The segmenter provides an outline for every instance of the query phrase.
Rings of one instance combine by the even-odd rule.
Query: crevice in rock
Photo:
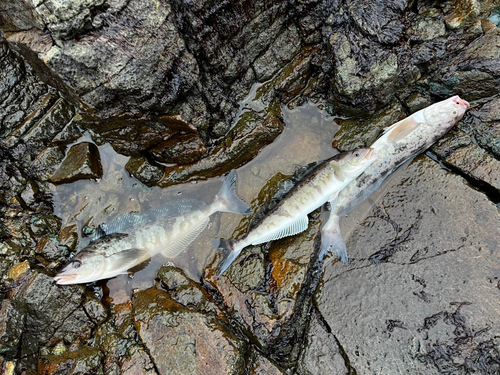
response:
[[[461,172],[460,170],[453,165],[439,158],[437,155],[430,151],[427,151],[426,155],[432,159],[440,164],[440,166],[444,166],[446,170],[459,176],[465,179],[471,188],[484,194],[490,201],[496,205],[500,204],[500,192],[485,182],[474,178]]]

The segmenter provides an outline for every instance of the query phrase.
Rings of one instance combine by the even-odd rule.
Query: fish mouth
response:
[[[55,280],[57,284],[62,285],[74,284],[76,282],[74,282],[77,276],[76,274],[62,274],[54,276],[54,280]]]
[[[458,96],[453,97],[452,99],[454,102],[455,103],[466,108],[466,109],[470,107],[470,103],[462,99],[457,95]]]

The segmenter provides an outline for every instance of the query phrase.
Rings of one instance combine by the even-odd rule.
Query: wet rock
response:
[[[194,307],[199,311],[217,315],[221,317],[224,315],[212,301],[206,290],[202,288],[199,284],[186,277],[183,271],[175,267],[161,267],[157,274],[161,284],[158,286],[167,291],[171,299],[185,307]]]
[[[0,5],[0,25],[3,31],[10,31],[27,30],[35,27],[43,29],[44,23],[40,16],[29,2],[14,1],[12,2],[2,2]]]
[[[65,260],[65,256],[69,255],[69,252],[65,254],[65,253],[58,248],[57,243],[51,236],[44,236],[38,243],[35,249],[35,253],[39,254],[45,260],[49,262],[58,261],[62,264]]]
[[[487,21],[482,24],[485,31],[485,35],[478,39],[449,63],[442,67],[439,71],[432,79],[430,88],[432,93],[458,94],[470,101],[482,98],[490,97],[499,93],[498,88],[500,85],[500,73],[496,67],[500,64],[499,52],[500,30]]]
[[[135,293],[133,300],[135,311],[135,323],[140,337],[154,361],[156,367],[161,374],[173,373],[208,374],[225,374],[242,373],[245,347],[245,343],[226,330],[222,324],[211,315],[190,310],[171,300],[166,292],[153,288]]]
[[[304,348],[297,369],[297,374],[302,375],[339,374],[351,374],[351,368],[343,356],[343,350],[339,346],[338,342],[334,335],[330,332],[329,328],[322,319],[317,312],[312,314],[307,337],[304,343]]]
[[[265,357],[261,355],[258,351],[252,349],[251,359],[251,363],[248,367],[248,375],[258,375],[262,374],[271,375],[283,375],[287,373],[281,370],[274,364]]]
[[[34,372],[38,361],[38,354],[43,346],[51,348],[57,345],[64,347],[72,343],[77,346],[89,339],[94,326],[82,304],[86,299],[80,287],[62,287],[56,286],[52,278],[44,274],[32,270],[21,284],[9,292],[8,297],[10,302],[17,310],[25,316],[23,331],[18,349],[22,359],[19,365],[23,369]]]
[[[381,111],[368,118],[358,118],[354,117],[349,119],[340,119],[336,121],[341,127],[335,136],[333,147],[339,148],[339,151],[350,151],[358,148],[369,147],[378,137],[383,131],[383,129],[407,117],[407,115],[400,103],[394,103]]]
[[[25,315],[16,309],[8,299],[1,302],[0,313],[0,352],[3,357],[9,359],[14,359],[17,354],[19,344],[23,330],[25,321]]]
[[[101,179],[103,173],[98,149],[96,145],[88,142],[83,142],[71,147],[68,152],[66,157],[58,169],[50,179],[51,182],[60,184],[61,183],[68,183],[83,179]]]
[[[65,157],[65,146],[55,146],[53,147],[48,147],[41,152],[33,162],[32,167],[32,175],[39,181],[48,181],[51,177],[57,171],[58,167]]]
[[[446,35],[446,27],[444,22],[440,19],[427,16],[417,16],[408,32],[412,41],[421,42],[430,41],[442,37]]]
[[[196,163],[188,165],[182,165],[165,168],[165,175],[162,180],[158,183],[158,186],[165,187],[180,183],[202,178],[214,177],[230,171],[247,162],[255,157],[261,148],[270,143],[283,131],[284,127],[280,118],[272,112],[265,118],[253,111],[249,111],[244,114],[232,130],[225,138],[221,145],[215,148],[210,155]]]
[[[102,362],[102,352],[97,348],[85,346],[75,351],[69,351],[59,355],[45,355],[40,358],[38,364],[38,373],[41,373],[45,375],[66,374],[74,374],[103,373]]]
[[[372,202],[366,202],[351,213],[341,224],[351,262],[348,266],[327,261],[323,281],[316,296],[319,309],[358,374],[401,372],[436,374],[446,372],[461,373],[477,371],[492,373],[498,372],[499,352],[495,347],[498,334],[498,315],[489,301],[498,297],[498,281],[500,269],[494,259],[498,258],[499,218],[498,209],[485,195],[470,188],[462,178],[445,171],[425,156],[420,156],[405,169],[395,173],[381,189],[371,197]]]
[[[383,4],[374,4],[365,2],[358,0],[347,1],[347,7],[349,14],[360,29],[375,39],[382,43],[393,44],[397,42],[402,36],[404,30],[400,20],[403,12],[408,5],[408,1],[402,0],[395,0],[387,2]]]
[[[46,64],[59,74],[81,97],[87,103],[96,108],[100,117],[110,117],[128,112],[156,111],[165,113],[168,104],[172,105],[193,86],[200,76],[197,62],[188,51],[176,27],[170,5],[166,3],[158,4],[140,0],[128,1],[126,7],[114,5],[94,19],[98,21],[83,38],[61,41],[42,56]],[[69,37],[78,31],[86,29],[92,12],[92,8],[102,4],[102,0],[98,0],[71,7],[79,14],[69,23],[55,24],[60,36]]]
[[[122,302],[118,303],[110,300],[109,318],[97,327],[95,335],[95,346],[100,348],[104,355],[102,362],[103,362],[104,373],[109,374],[158,374],[154,369],[154,364],[139,339],[134,325],[132,304],[128,295],[125,295]]]
[[[293,58],[298,52],[301,45],[301,41],[296,27],[293,25],[287,28],[273,43],[265,53],[255,61],[253,67],[255,71],[257,80],[259,82],[265,81],[271,78]]]
[[[195,162],[201,159],[207,150],[202,140],[199,136],[192,134],[187,134],[170,138],[170,139],[155,146],[147,151],[157,160],[164,163],[170,163],[187,164]]]
[[[468,25],[474,21],[479,15],[481,10],[481,6],[480,2],[472,0],[467,0],[465,1],[456,1],[452,10],[445,18],[446,26],[451,29],[457,29],[462,28]],[[488,1],[484,3],[491,2],[493,1]]]
[[[150,162],[147,158],[143,157],[138,157],[132,156],[129,160],[125,166],[125,169],[134,177],[146,185],[150,187],[155,185],[164,175],[164,171],[162,167]]]
[[[500,195],[500,176],[498,172],[500,165],[498,159],[500,155],[500,142],[498,136],[500,132],[500,102],[498,98],[490,101],[479,108],[472,109],[461,123],[446,136],[437,142],[432,150],[443,164],[472,181],[490,194],[493,199],[497,200]]]

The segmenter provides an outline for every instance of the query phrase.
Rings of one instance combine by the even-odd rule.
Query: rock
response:
[[[254,62],[254,68],[256,75],[257,82],[263,82],[271,78],[293,58],[298,52],[301,45],[301,41],[296,26],[290,26],[280,35],[276,39],[266,52]]]
[[[74,374],[103,373],[102,362],[102,354],[100,349],[86,346],[74,351],[70,351],[57,355],[45,355],[40,357],[38,364],[38,372],[47,375],[53,375],[66,373],[69,374]]]
[[[187,164],[195,162],[201,159],[207,151],[207,150],[202,140],[199,136],[192,134],[175,136],[166,141],[159,144],[148,150],[151,155],[157,160],[164,163],[170,163]]]
[[[56,286],[52,278],[32,270],[29,275],[23,279],[19,285],[9,292],[9,303],[13,305],[17,311],[24,316],[24,324],[18,350],[22,357],[20,364],[21,368],[34,372],[37,365],[39,352],[43,346],[51,348],[59,345],[66,350],[65,343],[73,344],[77,346],[90,338],[94,325],[82,305],[86,298],[83,294],[81,288],[73,286],[67,287]]]
[[[63,183],[68,183],[83,179],[98,179],[102,178],[103,173],[98,149],[96,145],[88,142],[83,142],[76,145],[72,146],[68,152],[66,157],[58,169],[50,179],[51,182],[60,184]]]
[[[51,177],[57,171],[58,167],[65,157],[65,146],[55,146],[53,147],[48,147],[42,151],[34,161],[32,165],[32,173],[33,177],[40,181],[48,181]]]
[[[147,158],[142,157],[138,157],[132,156],[129,160],[125,166],[125,169],[134,177],[143,183],[147,186],[151,187],[155,185],[163,177],[164,173],[163,168],[155,164],[150,162]]]
[[[414,21],[412,26],[409,30],[410,37],[412,41],[421,42],[431,41],[442,37],[446,35],[446,28],[445,23],[440,19],[426,16],[422,16],[418,15]]]
[[[245,113],[232,130],[225,138],[222,144],[214,149],[210,155],[196,163],[185,166],[181,165],[165,168],[165,175],[157,186],[164,187],[171,186],[179,183],[186,182],[196,179],[218,176],[231,170],[254,158],[262,147],[272,142],[284,129],[281,119],[277,117],[271,110],[266,118],[262,117],[254,111],[250,111]]]
[[[469,101],[495,96],[499,92],[498,88],[500,85],[500,73],[496,68],[500,63],[500,29],[494,27],[488,28],[487,21],[482,25],[485,30],[485,34],[474,42],[465,50],[443,67],[439,71],[432,79],[430,88],[432,93],[446,93],[447,96],[452,93],[461,95]]]
[[[258,375],[262,374],[269,375],[283,375],[287,373],[281,370],[274,364],[255,350],[252,350],[251,355],[251,362],[248,368],[248,375]]]
[[[237,374],[242,372],[246,344],[224,328],[222,324],[212,315],[190,310],[171,300],[167,293],[154,288],[135,293],[133,300],[135,311],[135,323],[140,337],[154,361],[156,367],[161,374]]]
[[[86,33],[84,37],[60,42],[43,55],[43,60],[69,84],[85,102],[98,110],[98,116],[107,118],[129,112],[139,112],[147,111],[166,112],[167,105],[172,105],[192,88],[199,78],[198,64],[186,47],[177,29],[169,3],[155,4],[147,1],[137,0],[128,1],[125,7],[110,7],[107,12],[99,12],[100,25],[88,25],[91,15],[102,0],[93,0],[85,3],[64,2],[72,5],[72,11],[79,13],[70,22],[54,23],[56,35],[66,38],[73,36],[78,32],[93,29],[91,33]]]
[[[312,314],[307,337],[303,345],[304,349],[300,358],[297,370],[297,374],[302,375],[339,374],[350,374],[352,369],[349,366],[349,364],[343,356],[343,350],[339,345],[337,340],[323,321],[317,312]]]
[[[394,103],[381,111],[367,118],[358,118],[354,117],[349,119],[339,119],[338,122],[340,129],[335,136],[333,147],[338,148],[339,151],[350,151],[358,148],[369,147],[382,133],[384,128],[388,127],[397,122],[403,119],[407,116],[402,106],[398,103]]]
[[[500,132],[500,100],[494,99],[480,107],[470,110],[465,118],[447,135],[440,140],[431,148],[443,164],[472,181],[494,197],[500,196],[500,176],[498,172],[500,163],[497,159],[500,154],[500,142],[498,136]]]
[[[166,267],[163,267],[157,272],[157,276],[160,281],[159,287],[167,291],[173,301],[187,308],[194,307],[199,311],[223,317],[223,314],[210,298],[206,290],[204,289],[198,284],[186,277],[183,271],[177,268],[170,266]]]
[[[446,26],[451,29],[459,29],[464,27],[470,24],[479,16],[481,9],[481,5],[479,1],[471,0],[467,0],[463,1],[456,1],[453,8],[451,12],[447,14],[445,18]]]
[[[470,188],[462,178],[445,171],[425,156],[419,156],[405,169],[395,173],[380,190],[371,197],[372,202],[366,202],[351,213],[341,224],[351,262],[348,266],[327,261],[321,286],[316,295],[319,309],[358,374],[409,372],[414,373],[437,374],[443,371],[457,373],[480,371],[491,373],[498,371],[498,351],[494,349],[498,335],[499,318],[490,301],[498,295],[497,280],[500,269],[494,259],[498,258],[499,216],[497,207],[488,200],[485,195]],[[346,230],[348,225],[354,229],[350,236]]]
[[[19,345],[25,322],[25,315],[15,308],[9,300],[5,300],[1,302],[0,313],[0,352],[3,357],[11,360],[15,358],[19,349]]]

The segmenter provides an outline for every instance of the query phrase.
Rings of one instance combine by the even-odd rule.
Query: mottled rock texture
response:
[[[147,0],[14,0],[0,2],[0,370],[6,373],[47,374],[324,374],[474,373],[495,374],[500,371],[498,304],[498,203],[500,199],[499,28],[486,18],[500,6],[500,0],[432,2],[405,0],[378,1],[344,0],[269,1]],[[310,99],[337,117],[342,130],[332,139],[322,140],[343,150],[370,145],[387,125],[455,93],[474,105],[459,124],[429,152],[392,176],[379,192],[341,223],[352,263],[345,266],[328,257],[325,270],[317,255],[320,241],[321,212],[311,214],[309,228],[304,233],[269,244],[246,248],[224,276],[214,280],[215,260],[209,262],[201,280],[192,280],[176,267],[162,267],[148,287],[131,289],[131,278],[85,286],[55,286],[52,276],[81,244],[80,228],[54,216],[50,181],[64,182],[101,177],[95,146],[110,145],[127,160],[125,172],[152,189],[215,177],[247,163],[281,134],[286,137],[285,114]],[[122,184],[118,176],[107,199],[98,184],[76,203],[99,211],[83,227],[86,234],[103,210],[116,207]],[[251,198],[254,210],[270,208],[284,193],[287,177],[270,166],[268,183]],[[125,201],[127,211],[142,209],[135,199]],[[234,235],[241,235],[251,222],[244,219]],[[321,147],[304,138],[302,147]]]

